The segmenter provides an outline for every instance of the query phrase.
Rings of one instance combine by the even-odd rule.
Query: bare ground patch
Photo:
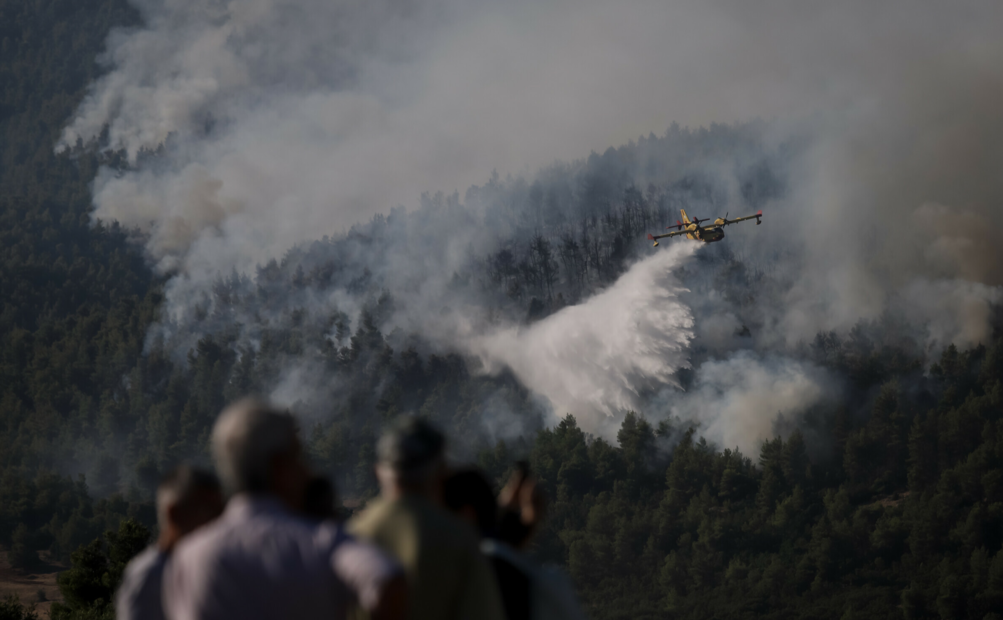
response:
[[[62,601],[56,582],[56,577],[65,567],[47,562],[34,571],[22,571],[12,568],[9,561],[5,550],[0,550],[0,598],[12,593],[18,596],[23,604],[34,604],[40,618],[48,619],[52,601]]]

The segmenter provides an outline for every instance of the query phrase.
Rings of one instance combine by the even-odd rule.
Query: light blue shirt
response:
[[[161,620],[165,618],[162,606],[161,587],[164,568],[168,555],[152,545],[131,560],[124,571],[123,580],[115,596],[116,620]]]
[[[237,495],[231,500],[220,518],[183,539],[174,551],[164,573],[164,610],[170,620],[217,620],[237,618],[243,620],[344,619],[348,605],[355,602],[369,612],[375,607],[385,584],[401,572],[399,565],[374,546],[355,540],[333,522],[318,524],[295,516],[276,499],[262,496]]]

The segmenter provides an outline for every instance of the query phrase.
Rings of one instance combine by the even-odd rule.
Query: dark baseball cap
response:
[[[414,471],[422,468],[443,456],[445,448],[445,439],[442,433],[424,418],[408,416],[398,419],[385,430],[377,445],[377,455],[379,462],[389,466],[395,471],[402,472]]]

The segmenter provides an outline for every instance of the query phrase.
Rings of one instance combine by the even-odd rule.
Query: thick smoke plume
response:
[[[720,406],[697,411],[682,403],[674,411],[698,419],[728,445],[738,432],[761,438],[773,408],[795,410],[827,393],[824,379],[784,358],[791,349],[827,330],[844,331],[894,315],[919,328],[918,345],[933,353],[952,341],[965,348],[986,340],[1003,278],[1003,178],[996,169],[1003,158],[1003,39],[997,35],[1003,4],[964,1],[919,7],[903,0],[807,5],[784,2],[653,2],[436,0],[421,5],[399,0],[328,2],[321,0],[135,0],[145,26],[112,34],[104,60],[108,68],[69,123],[59,149],[91,144],[127,152],[129,167],[102,169],[95,182],[95,216],[142,229],[150,258],[170,277],[162,334],[178,334],[203,311],[219,276],[267,274],[257,268],[325,235],[336,236],[427,191],[464,189],[498,171],[504,177],[419,210],[439,217],[388,218],[389,244],[406,238],[407,247],[384,256],[371,247],[346,242],[329,260],[361,267],[356,274],[292,296],[318,315],[333,305],[350,311],[363,305],[358,283],[371,279],[391,289],[401,302],[386,325],[433,335],[439,347],[467,346],[442,326],[442,317],[464,316],[477,325],[500,298],[457,284],[496,253],[541,235],[554,244],[604,214],[588,210],[630,187],[653,188],[643,224],[653,229],[672,222],[680,205],[703,217],[765,209],[764,227],[728,233],[727,247],[697,254],[683,283],[691,293],[662,292],[680,313],[689,306],[696,325],[651,315],[669,349],[636,357],[610,349],[614,334],[597,331],[593,310],[613,319],[627,352],[649,335],[654,324],[617,318],[613,289],[529,327],[504,329],[473,347],[489,366],[507,365],[556,408],[587,407],[599,412],[632,406],[657,383],[670,386],[691,335],[696,395],[714,386]],[[664,152],[649,138],[613,154],[622,167],[605,190],[578,174],[591,163],[552,164],[680,124],[743,123],[758,118],[757,149],[730,152],[714,129],[689,142],[689,152]],[[608,285],[616,273],[590,274],[586,279],[561,275],[575,303]],[[675,250],[637,266],[627,279],[682,256]],[[593,364],[570,358],[576,347],[603,350]],[[740,274],[718,258],[729,249],[749,268]],[[210,332],[234,317],[216,308]],[[641,250],[632,245],[619,258],[625,267]],[[754,395],[779,385],[777,402]],[[738,421],[744,403],[757,412]],[[566,204],[587,204],[571,217]]]

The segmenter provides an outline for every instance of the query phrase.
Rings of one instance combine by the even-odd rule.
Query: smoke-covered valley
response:
[[[137,228],[148,256],[167,280],[161,318],[149,334],[146,353],[192,364],[221,359],[229,392],[262,390],[312,421],[343,417],[365,427],[395,414],[451,411],[449,427],[507,441],[572,412],[588,432],[611,437],[629,408],[653,419],[696,423],[711,441],[755,454],[763,439],[814,419],[837,399],[858,408],[876,395],[879,377],[849,383],[832,362],[898,355],[926,361],[950,343],[966,349],[989,340],[1000,299],[1001,180],[992,166],[1003,154],[1003,78],[997,9],[973,3],[915,11],[907,3],[846,3],[814,11],[773,2],[754,9],[743,3],[583,3],[379,2],[134,0],[145,23],[112,34],[104,61],[108,67],[68,125],[59,148],[77,152],[90,146],[126,152],[125,163],[102,167],[94,184],[95,217]],[[653,250],[643,237],[677,221],[680,207],[701,218],[764,211],[764,224],[729,227],[723,243],[702,247],[676,241]],[[421,385],[433,377],[472,376],[469,387],[430,398]]]

